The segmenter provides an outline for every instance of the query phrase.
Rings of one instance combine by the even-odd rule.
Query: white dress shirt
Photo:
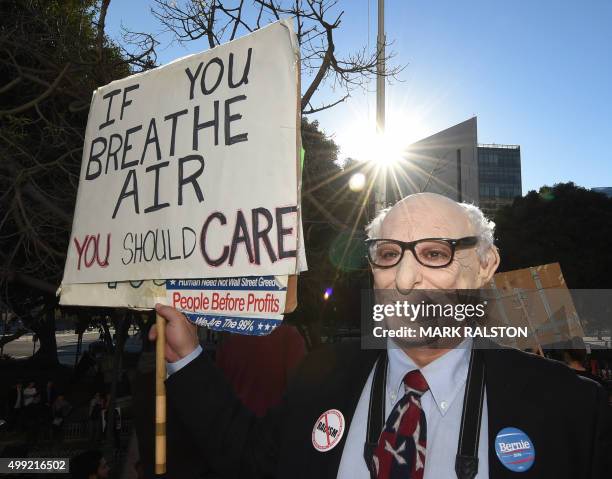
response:
[[[203,348],[199,344],[193,351],[181,359],[175,362],[166,362],[167,376],[169,376],[177,372],[199,356],[203,352]]]
[[[472,342],[466,339],[462,344],[420,369],[429,386],[429,390],[421,398],[422,407],[426,417],[427,429],[427,444],[424,479],[456,479],[455,464],[465,388]],[[364,444],[366,440],[368,409],[373,376],[373,369],[363,389],[348,432],[337,477],[339,479],[371,479],[363,456]],[[387,349],[389,358],[386,389],[385,417],[388,418],[394,406],[404,394],[403,378],[409,372],[418,368],[410,358],[400,349],[390,342]],[[485,393],[481,423],[479,446],[479,465],[477,479],[488,478],[488,415]]]

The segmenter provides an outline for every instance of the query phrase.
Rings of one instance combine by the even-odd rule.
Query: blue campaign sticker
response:
[[[495,449],[497,456],[502,464],[511,471],[516,472],[525,472],[531,468],[535,460],[535,449],[532,441],[526,433],[519,429],[512,427],[508,427],[500,430],[495,439]]]

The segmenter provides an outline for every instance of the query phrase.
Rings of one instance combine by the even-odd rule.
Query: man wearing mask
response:
[[[300,368],[281,405],[259,420],[243,408],[214,366],[201,352],[194,326],[173,308],[158,305],[157,311],[168,320],[166,354],[168,365],[167,395],[169,408],[173,408],[186,432],[222,477],[335,478],[403,478],[407,479],[470,478],[510,478],[521,472],[521,478],[610,478],[608,459],[612,450],[609,416],[604,393],[596,384],[582,379],[561,364],[505,347],[476,351],[470,339],[446,348],[430,348],[417,343],[388,341],[387,351],[362,350],[358,344],[335,345],[310,354]],[[375,288],[407,296],[418,290],[477,290],[489,283],[499,264],[499,255],[493,243],[493,224],[486,220],[478,208],[429,193],[407,196],[388,211],[382,212],[369,227],[369,255]],[[386,364],[379,374],[377,364]],[[150,338],[157,336],[153,328]]]

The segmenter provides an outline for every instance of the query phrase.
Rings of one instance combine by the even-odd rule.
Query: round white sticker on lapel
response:
[[[338,444],[344,433],[345,426],[343,414],[339,410],[331,409],[322,414],[315,423],[312,433],[312,442],[315,449],[321,452],[326,452],[332,449]]]

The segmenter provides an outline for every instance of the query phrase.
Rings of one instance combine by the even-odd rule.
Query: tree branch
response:
[[[321,107],[316,108],[312,108],[308,110],[303,110],[302,113],[304,115],[316,113],[333,107],[343,102],[351,96],[348,92],[347,94],[338,100],[330,104],[321,106]]]
[[[19,76],[18,76],[2,87],[0,89],[0,94],[2,94],[8,91],[22,81],[23,77]]]
[[[70,63],[67,63],[51,85],[50,85],[48,89],[36,98],[22,105],[12,109],[8,110],[0,110],[0,117],[8,115],[13,115],[19,113],[28,109],[39,103],[50,96],[55,90],[70,67]]]

